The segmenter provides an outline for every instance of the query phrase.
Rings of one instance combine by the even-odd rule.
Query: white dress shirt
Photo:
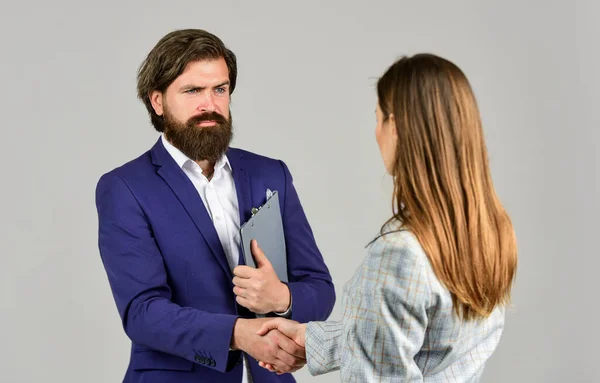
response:
[[[215,163],[213,177],[209,180],[202,173],[201,167],[169,142],[164,135],[161,136],[164,147],[192,182],[200,196],[211,218],[221,243],[231,269],[232,270],[238,265],[240,240],[239,233],[240,223],[238,201],[231,167],[228,158],[224,155]],[[242,383],[251,383],[252,381],[245,353],[244,355]]]

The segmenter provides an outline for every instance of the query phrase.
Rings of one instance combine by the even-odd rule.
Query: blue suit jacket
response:
[[[139,382],[241,382],[242,372],[241,351],[228,351],[236,317],[255,317],[252,313],[237,304],[233,293],[232,274],[216,231],[201,199],[192,183],[166,150],[159,139],[152,149],[136,159],[103,175],[96,186],[96,202],[99,220],[99,251],[125,332],[132,341],[130,361],[124,380],[128,383]],[[288,169],[284,163],[245,151],[231,148],[226,152],[231,165],[237,193],[241,224],[251,216],[251,208],[265,203],[266,189],[279,190],[287,251],[289,282],[293,303],[291,319],[301,322],[324,320],[330,315],[335,302],[335,293],[330,274],[319,251],[295,189]],[[259,367],[253,358],[248,357],[255,382],[294,382],[290,374],[278,376]]]

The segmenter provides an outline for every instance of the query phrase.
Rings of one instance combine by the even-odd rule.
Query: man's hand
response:
[[[262,320],[261,325],[256,335],[264,335],[273,330],[278,330],[301,347],[305,349],[305,342],[306,324],[302,324],[295,321],[282,318],[276,318],[274,319]]]
[[[247,266],[237,266],[233,271],[234,276],[233,283],[235,286],[233,290],[236,296],[236,301],[243,306],[255,313],[262,314],[273,312],[285,312],[289,308],[290,302],[290,292],[288,287],[279,280],[273,267],[254,239],[251,243],[251,248],[257,265],[257,269]]]
[[[278,331],[304,349],[305,347],[305,342],[306,324],[301,324],[297,322],[281,318],[271,319],[265,321],[261,321],[261,326],[256,335],[263,335],[272,333],[274,331]],[[274,365],[264,360],[259,360],[259,365],[264,368],[268,369],[270,371],[280,373],[279,369]],[[305,354],[303,358],[306,358]]]
[[[271,371],[281,374],[295,372],[306,364],[304,348],[299,346],[293,341],[277,330],[267,332],[265,331],[263,336],[258,335],[258,330],[262,323],[269,320],[269,318],[247,319],[239,318],[235,323],[231,345],[232,349],[239,349],[247,353],[259,361],[263,361],[272,367]]]

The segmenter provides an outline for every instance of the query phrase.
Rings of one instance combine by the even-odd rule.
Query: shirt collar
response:
[[[163,145],[167,151],[175,161],[179,167],[183,169],[186,164],[196,164],[195,162],[168,141],[163,133],[161,136],[161,138]],[[215,164],[214,169],[215,174],[224,168],[227,169],[231,169],[231,166],[227,157],[224,153]]]

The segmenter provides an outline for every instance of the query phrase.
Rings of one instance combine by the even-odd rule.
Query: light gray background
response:
[[[598,98],[600,56],[598,50],[600,5],[598,1],[496,1],[492,2],[336,1],[274,1],[98,2],[59,1],[3,2],[0,15],[2,150],[0,297],[0,382],[119,382],[128,362],[129,340],[124,336],[97,249],[94,191],[99,175],[146,151],[157,139],[141,103],[135,99],[135,72],[142,59],[162,35],[176,28],[201,27],[218,34],[239,56],[239,86],[233,96],[232,112],[235,119],[235,145],[287,161],[319,244],[332,273],[338,294],[364,256],[364,246],[390,213],[390,179],[385,175],[374,138],[375,79],[399,56],[428,50],[457,62],[470,79],[480,102],[496,187],[515,224],[521,253],[513,304],[501,344],[485,370],[484,382],[598,382],[599,344],[597,294],[599,189],[598,172]],[[339,373],[313,378],[304,370],[296,374],[299,382],[337,382]],[[340,317],[339,300],[331,319]]]

